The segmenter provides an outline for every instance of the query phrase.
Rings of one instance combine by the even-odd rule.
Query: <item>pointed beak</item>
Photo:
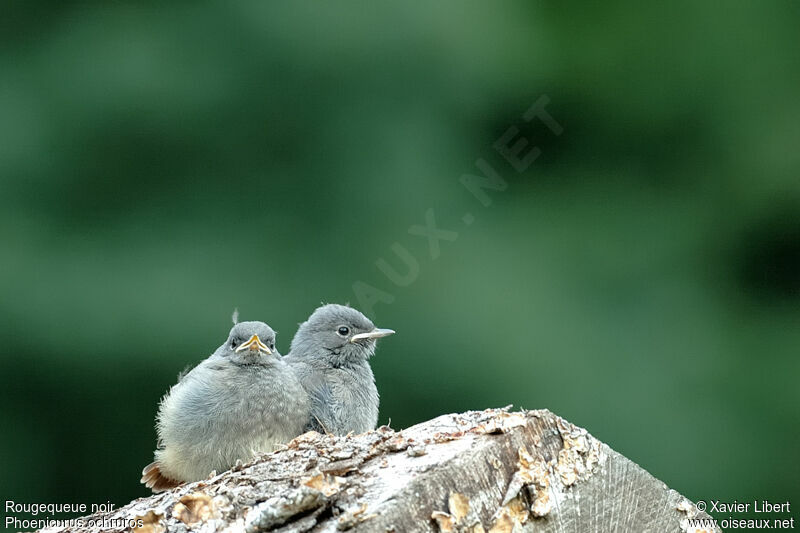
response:
[[[351,343],[356,342],[363,339],[375,339],[388,336],[395,333],[395,331],[390,329],[375,328],[372,331],[364,333],[354,335],[350,340]]]
[[[272,354],[271,350],[259,339],[258,335],[253,335],[248,341],[236,348],[235,352],[239,353],[246,350],[254,351],[258,351],[264,354],[268,355]]]

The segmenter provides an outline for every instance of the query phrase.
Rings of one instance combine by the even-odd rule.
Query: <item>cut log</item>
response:
[[[709,526],[699,528],[693,520],[710,518],[685,498],[578,427],[545,410],[512,412],[506,408],[446,415],[398,432],[385,426],[365,434],[340,437],[310,433],[299,436],[282,449],[204,480],[132,502],[112,512],[84,517],[81,526],[68,531],[89,532],[131,529],[141,532],[229,531],[330,532],[348,530],[355,532],[510,532],[514,531],[569,532],[644,532],[719,531]],[[68,530],[48,527],[47,532]]]

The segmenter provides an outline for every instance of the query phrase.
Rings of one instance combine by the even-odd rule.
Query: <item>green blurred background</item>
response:
[[[244,319],[264,319],[278,331],[278,348],[286,354],[296,327],[321,301],[360,303],[352,285],[359,280],[391,295],[393,302],[374,304],[374,320],[399,332],[382,342],[373,364],[381,396],[381,422],[401,428],[444,413],[506,405],[549,409],[583,427],[691,499],[792,501],[800,505],[800,387],[800,35],[797,3],[759,2],[588,5],[532,2],[374,4],[162,3],[7,3],[0,24],[0,302],[1,488],[4,500],[125,503],[148,492],[139,482],[141,468],[153,458],[156,403],[185,365],[199,361],[225,340],[234,306]],[[518,174],[491,146],[512,125],[542,151],[529,170]],[[487,209],[458,182],[482,157],[509,182],[506,191],[487,191],[493,203]],[[401,244],[418,261],[419,273],[410,285],[398,288],[375,266],[379,258],[404,271],[391,245]],[[407,231],[424,223],[426,210],[433,209],[438,227],[459,233],[432,260],[426,239]],[[558,137],[537,121],[525,123],[521,114],[542,95],[564,132]]]

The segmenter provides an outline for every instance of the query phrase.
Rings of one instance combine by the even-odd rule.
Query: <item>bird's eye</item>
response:
[[[344,337],[348,335],[350,331],[348,327],[344,326],[340,326],[337,331],[339,335]]]
[[[273,349],[274,351],[275,345],[274,343],[270,343],[269,347],[272,351]]]
[[[231,348],[236,348],[237,346],[237,342],[234,340],[232,340],[230,344]]]

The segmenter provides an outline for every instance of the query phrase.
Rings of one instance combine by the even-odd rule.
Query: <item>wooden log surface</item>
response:
[[[309,432],[295,439],[282,449],[204,480],[134,501],[109,513],[85,517],[83,526],[68,531],[88,532],[135,530],[144,533],[181,532],[252,532],[267,531],[290,532],[436,532],[440,531],[489,532],[651,532],[713,531],[692,527],[686,519],[708,517],[685,498],[583,430],[546,410],[511,412],[506,408],[445,415],[398,432],[385,426],[365,434],[340,437]],[[46,532],[67,531],[51,527]]]

